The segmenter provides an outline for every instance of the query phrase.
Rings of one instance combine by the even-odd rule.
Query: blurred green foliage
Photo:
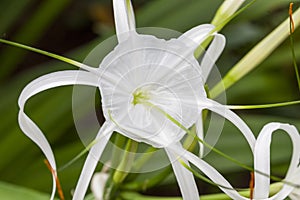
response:
[[[74,0],[1,0],[0,5],[0,31],[1,37],[40,48],[55,53],[65,54],[81,62],[92,48],[100,42],[114,33],[111,2],[107,0],[90,0],[86,1]],[[51,175],[43,162],[44,157],[38,148],[19,129],[17,120],[18,112],[17,104],[18,96],[26,83],[41,75],[54,71],[74,68],[62,63],[22,50],[0,44],[0,91],[2,95],[0,101],[0,180],[6,182],[31,188],[47,193],[51,191]],[[227,91],[228,104],[257,104],[296,100],[299,96],[293,67],[289,41],[288,40],[255,70]],[[27,113],[43,130],[53,147],[57,160],[58,166],[61,166],[78,154],[84,147],[78,137],[73,123],[71,107],[72,103],[72,87],[64,87],[48,91],[37,95],[31,99],[26,108]],[[276,27],[283,20],[288,17],[288,1],[280,0],[267,1],[258,0],[255,4],[231,22],[222,32],[227,37],[227,44],[224,52],[217,65],[223,75],[257,43]],[[138,27],[161,27],[168,28],[183,32],[194,26],[203,23],[209,23],[222,0],[159,0],[143,1],[133,0]],[[281,108],[239,112],[257,135],[265,122],[278,121],[294,124],[300,129],[300,118],[299,105]],[[248,164],[252,165],[252,158],[248,147],[242,136],[237,137],[238,133],[230,124],[226,124],[218,145],[219,149]],[[290,158],[291,144],[287,137],[276,136],[272,149],[272,166],[276,175],[283,176]],[[84,160],[83,158],[77,162],[59,173],[64,191],[68,200],[77,180]],[[206,159],[215,166],[227,176],[235,174],[249,175],[242,169],[212,153]],[[300,59],[300,35],[298,29],[295,33],[295,45],[296,57]],[[248,182],[248,179],[234,176],[233,184],[237,187]],[[19,199],[15,197],[2,196],[9,191],[0,184],[0,198],[10,199]],[[162,184],[170,184],[176,189],[174,178]],[[201,190],[201,192],[209,192],[210,190]],[[299,3],[295,3],[295,7],[299,7]],[[148,177],[148,173],[140,176]],[[16,193],[12,190],[11,194]]]

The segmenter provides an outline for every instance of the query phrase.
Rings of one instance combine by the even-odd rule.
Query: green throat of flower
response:
[[[150,95],[148,91],[147,90],[143,90],[139,88],[140,89],[134,90],[136,91],[132,93],[133,97],[132,103],[134,106],[138,104],[142,104],[147,103],[150,99]]]

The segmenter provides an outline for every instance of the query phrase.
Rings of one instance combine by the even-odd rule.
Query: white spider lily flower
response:
[[[216,33],[211,33],[214,28],[211,24],[200,25],[188,31],[178,38],[166,41],[149,35],[138,34],[135,30],[134,14],[130,0],[113,0],[117,37],[119,43],[112,52],[107,55],[97,69],[83,65],[82,68],[87,71],[77,71],[73,70],[56,72],[45,75],[29,83],[23,90],[19,99],[19,124],[24,133],[38,145],[45,155],[54,171],[56,167],[54,156],[49,144],[41,131],[25,113],[24,108],[26,102],[29,98],[42,91],[60,86],[77,84],[98,87],[101,93],[103,112],[106,120],[100,129],[96,137],[97,143],[91,148],[85,163],[73,196],[73,200],[82,200],[85,194],[97,164],[114,130],[133,140],[146,143],[155,147],[165,149],[174,170],[184,200],[197,200],[199,196],[193,174],[182,166],[178,159],[178,155],[185,164],[192,162],[210,178],[218,184],[232,188],[228,182],[212,167],[207,163],[182,147],[180,141],[186,133],[161,112],[157,108],[167,113],[184,126],[188,128],[196,124],[200,137],[202,133],[202,117],[201,113],[203,109],[208,109],[226,118],[234,124],[244,135],[253,152],[256,140],[248,126],[234,113],[216,102],[207,98],[204,88],[204,84],[212,67],[224,48],[225,42],[224,36]],[[200,65],[194,56],[194,51],[207,37],[213,35],[214,39],[209,47]],[[235,199],[242,198],[235,190],[222,189]],[[54,179],[51,200],[55,193],[55,181]]]

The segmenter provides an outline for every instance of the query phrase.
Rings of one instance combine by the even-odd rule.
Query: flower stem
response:
[[[134,155],[137,150],[138,146],[138,144],[137,142],[130,139],[128,139],[123,158],[120,163],[113,176],[113,180],[115,184],[119,184],[123,182],[127,176],[132,166],[132,164],[134,160],[135,155]]]
[[[158,185],[160,183],[165,180],[165,178],[171,174],[172,170],[171,166],[168,166],[162,171],[156,175],[152,177],[150,178],[152,179],[148,179],[141,181],[135,181],[128,183],[126,183],[122,185],[122,189],[126,190],[135,191],[144,191],[148,189]]]
[[[20,48],[34,52],[50,57],[61,61],[72,65],[88,71],[96,71],[96,68],[91,67],[79,62],[66,57],[62,56],[52,53],[42,50],[32,47],[22,44],[3,39],[0,38],[0,43],[2,43],[6,44]]]
[[[98,141],[96,138],[95,140],[94,140],[89,144],[87,145],[89,146],[85,146],[87,147],[83,150],[71,160],[59,168],[58,167],[58,171],[62,171],[70,166],[78,160],[90,150]]]
[[[230,109],[236,109],[234,110],[245,109],[254,109],[271,108],[280,107],[293,105],[300,104],[300,100],[296,101],[294,101],[279,103],[269,104],[253,105],[227,105],[226,107]]]
[[[124,200],[182,200],[182,198],[180,197],[161,197],[151,196],[141,195],[137,193],[131,192],[123,192],[122,191],[121,196],[123,199]],[[200,196],[201,200],[230,200],[232,199],[225,194],[223,193],[217,193],[219,194],[214,194],[204,195]],[[270,185],[269,197],[275,194],[280,191],[282,187],[282,183],[274,183]],[[240,190],[239,194],[245,197],[250,197],[250,191],[248,188],[247,190],[241,191]]]

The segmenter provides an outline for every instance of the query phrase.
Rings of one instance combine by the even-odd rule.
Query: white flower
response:
[[[48,89],[60,86],[77,84],[98,87],[101,93],[103,112],[106,120],[97,134],[97,142],[91,149],[87,158],[77,185],[75,191],[73,199],[78,200],[83,199],[99,159],[113,131],[117,132],[131,139],[151,145],[158,148],[164,148],[170,160],[184,199],[189,200],[199,199],[197,187],[192,173],[182,166],[177,157],[187,164],[191,162],[213,181],[227,188],[221,187],[232,199],[247,199],[238,194],[223,176],[202,159],[183,148],[180,142],[186,132],[165,116],[161,111],[167,113],[183,126],[188,128],[196,124],[199,136],[202,137],[202,110],[207,109],[225,117],[241,130],[249,144],[252,151],[259,149],[254,136],[249,128],[238,116],[228,109],[214,101],[207,98],[203,87],[212,67],[225,46],[225,39],[222,35],[212,32],[214,26],[207,24],[198,26],[186,32],[178,38],[167,41],[153,36],[138,34],[135,29],[135,23],[133,9],[129,0],[113,0],[118,44],[113,51],[106,56],[98,68],[93,68],[82,64],[84,71],[71,70],[56,72],[42,76],[28,84],[23,90],[19,99],[19,124],[24,133],[34,141],[42,150],[54,170],[56,170],[55,160],[49,144],[41,131],[24,112],[25,103],[31,96]],[[200,64],[194,57],[194,50],[210,35],[214,36],[213,42],[209,47]],[[256,181],[257,185],[267,186],[267,180],[263,177],[261,181]],[[266,162],[255,166],[265,172]],[[55,193],[55,178],[53,174],[53,190],[51,200]],[[257,164],[262,161],[257,152],[256,156]],[[265,195],[266,191],[261,192],[257,191],[256,195]]]
[[[40,130],[24,112],[24,105],[30,97],[44,90],[55,87],[66,85],[78,84],[94,86],[100,88],[103,104],[103,109],[106,121],[99,131],[97,138],[98,142],[90,151],[74,194],[74,199],[83,199],[90,180],[99,159],[113,131],[116,131],[134,140],[144,142],[156,147],[165,149],[172,163],[173,168],[182,192],[183,198],[191,200],[199,198],[197,188],[192,174],[175,159],[186,151],[181,147],[180,140],[184,135],[184,131],[170,121],[161,113],[145,104],[147,102],[151,103],[168,113],[185,126],[189,127],[196,123],[201,128],[201,110],[206,108],[226,117],[242,130],[253,149],[255,140],[249,128],[233,113],[207,98],[204,89],[204,83],[215,61],[219,56],[224,46],[225,40],[222,35],[214,34],[215,38],[202,61],[201,68],[192,53],[204,39],[208,36],[214,27],[210,25],[201,25],[190,30],[177,39],[167,41],[146,35],[140,35],[135,32],[135,24],[131,1],[114,0],[114,7],[115,21],[119,45],[103,61],[98,69],[94,69],[87,66],[83,66],[87,71],[64,71],[52,73],[41,77],[28,84],[21,93],[19,100],[19,122],[22,129],[42,150],[49,161],[53,169],[56,170],[55,160],[49,144]],[[53,199],[55,188],[55,181],[54,181],[52,197]],[[181,158],[187,163],[189,159]],[[202,168],[199,164],[195,163],[197,167]]]

